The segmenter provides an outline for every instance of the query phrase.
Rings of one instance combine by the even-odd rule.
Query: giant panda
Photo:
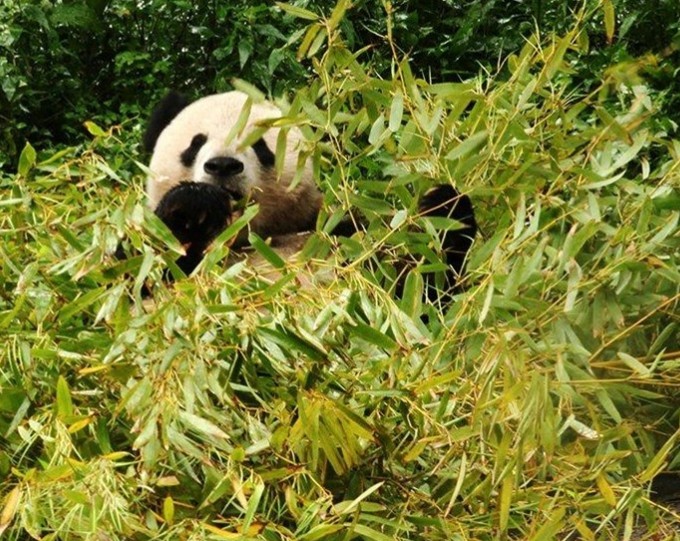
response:
[[[209,245],[231,221],[233,205],[251,201],[259,204],[259,212],[248,225],[253,232],[270,241],[275,249],[287,256],[302,245],[298,233],[314,230],[323,198],[313,178],[310,163],[304,163],[298,172],[298,151],[303,138],[298,129],[288,129],[284,158],[278,176],[273,151],[280,129],[271,126],[252,146],[244,148],[241,141],[260,121],[278,118],[282,112],[269,102],[253,103],[244,129],[229,143],[225,142],[239,119],[248,97],[244,92],[232,91],[202,98],[192,103],[177,92],[171,92],[153,110],[144,137],[144,147],[152,153],[147,182],[148,204],[185,247],[186,253],[176,263],[186,274],[190,274],[200,261]],[[456,290],[465,266],[465,258],[478,231],[471,199],[448,184],[436,186],[426,193],[420,202],[420,215],[452,218],[462,223],[462,228],[443,232],[441,242],[448,270],[442,288],[436,287],[433,273],[425,275],[426,297],[432,301],[446,299]],[[334,230],[333,235],[350,236],[363,229],[360,221],[344,220]],[[244,248],[246,236],[240,236],[235,247]]]

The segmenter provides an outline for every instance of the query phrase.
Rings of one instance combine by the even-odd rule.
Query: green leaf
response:
[[[515,484],[512,472],[507,472],[501,484],[499,508],[499,531],[504,532],[507,530],[512,500],[512,496],[515,491]]]
[[[369,527],[362,524],[357,523],[352,526],[352,530],[357,534],[361,535],[363,538],[375,541],[394,541],[394,537],[383,534]]]
[[[322,25],[319,24],[315,24],[308,27],[303,39],[299,47],[296,55],[298,60],[300,60],[309,55],[308,54],[313,42],[316,40],[319,33],[322,29]]]
[[[18,174],[23,177],[26,177],[35,164],[37,156],[35,149],[27,142],[24,147],[20,155],[18,165]]]
[[[220,245],[232,239],[256,216],[259,211],[259,205],[249,205],[244,210],[242,215],[238,219],[233,222],[218,236],[214,242],[215,245]]]
[[[202,433],[212,439],[230,440],[229,435],[220,428],[210,421],[198,416],[185,411],[179,412],[179,417],[183,422],[187,429]]]
[[[554,539],[556,534],[561,531],[564,525],[564,521],[563,519],[566,512],[566,508],[559,508],[552,512],[552,513],[548,519],[542,518],[540,523],[543,524],[530,539],[530,541],[542,541],[552,539]]]
[[[318,32],[315,37],[308,49],[305,56],[308,58],[312,58],[319,50],[323,44],[326,40],[327,36],[326,32]]]
[[[286,263],[270,246],[265,243],[261,237],[254,233],[250,233],[248,239],[251,246],[268,262],[275,268],[280,270],[285,269]]]
[[[56,394],[57,415],[62,420],[72,416],[73,414],[73,408],[72,401],[68,384],[62,375],[60,375],[57,381]]]
[[[351,0],[338,0],[328,21],[327,25],[329,31],[333,31],[339,24],[345,15],[346,11],[351,5]]]
[[[381,348],[386,351],[390,351],[397,348],[398,344],[393,340],[380,331],[372,327],[360,322],[354,322],[356,323],[349,328],[351,333]]]
[[[253,492],[250,496],[243,521],[242,529],[246,530],[249,528],[253,521],[263,495],[265,487],[264,483],[260,482],[257,483]]]
[[[275,2],[276,6],[278,7],[290,15],[307,20],[316,21],[320,18],[318,15],[310,11],[300,7],[285,3],[281,2]]]
[[[446,160],[456,160],[468,155],[482,146],[483,146],[488,138],[488,134],[487,130],[483,130],[472,135],[448,152],[446,156]]]
[[[235,77],[231,82],[235,89],[245,93],[249,96],[251,103],[261,103],[265,101],[266,97],[257,87],[246,81]],[[250,110],[250,105],[247,101],[244,107],[244,111],[247,107],[248,113]],[[240,115],[237,122],[241,121],[241,117]],[[242,128],[237,131],[238,133],[242,132]],[[229,137],[227,137],[227,141],[230,141]],[[242,109],[241,115],[243,115],[243,111]]]
[[[354,499],[350,501],[342,501],[335,505],[335,511],[338,515],[349,514],[355,512],[360,504],[373,493],[383,486],[384,482],[380,482],[376,483],[371,486]]]
[[[328,353],[298,336],[292,332],[284,332],[280,330],[266,327],[260,327],[257,332],[262,335],[263,340],[270,339],[279,345],[293,352],[299,352],[315,361],[325,361]]]
[[[229,146],[243,131],[250,117],[253,101],[253,99],[249,96],[246,100],[239,115],[239,116],[227,135],[224,142],[224,146]]]
[[[614,6],[612,0],[603,0],[604,21],[605,31],[606,38],[608,43],[612,43],[615,31],[615,22],[616,24]]]
[[[320,541],[324,539],[331,539],[332,534],[334,534],[344,529],[344,525],[338,524],[319,524],[310,529],[307,533],[298,536],[299,541]]]
[[[385,119],[383,114],[380,114],[373,123],[370,131],[368,140],[371,145],[377,145],[380,141],[383,134],[386,130],[384,123]]]
[[[89,120],[84,122],[85,127],[90,134],[96,137],[105,137],[107,134],[102,128],[92,121]]]
[[[390,114],[389,118],[388,129],[392,132],[396,132],[400,127],[403,116],[404,104],[403,100],[403,96],[401,92],[397,92],[394,96],[390,108]]]
[[[175,509],[174,502],[171,496],[167,496],[163,501],[163,519],[168,525],[172,525],[174,521]]]

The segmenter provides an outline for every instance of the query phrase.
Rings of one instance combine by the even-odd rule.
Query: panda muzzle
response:
[[[225,180],[235,176],[243,172],[244,168],[244,164],[235,158],[222,156],[224,157],[217,157],[207,160],[204,165],[204,171],[209,175],[219,180]]]

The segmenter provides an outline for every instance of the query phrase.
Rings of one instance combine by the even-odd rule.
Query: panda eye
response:
[[[192,139],[191,144],[190,142],[190,147],[197,148],[199,148],[203,146],[207,140],[207,136],[204,134],[196,134]]]
[[[207,140],[207,136],[204,134],[196,134],[192,139],[188,147],[181,153],[180,158],[181,163],[186,167],[191,167],[195,161],[197,155],[201,147],[205,144]]]

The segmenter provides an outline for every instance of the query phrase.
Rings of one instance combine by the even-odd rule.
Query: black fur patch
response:
[[[472,203],[468,195],[460,194],[453,186],[441,184],[431,189],[421,199],[419,205],[419,213],[424,216],[451,218],[461,223],[463,227],[459,229],[440,233],[445,260],[448,268],[444,276],[443,290],[437,287],[434,273],[424,273],[425,296],[432,302],[441,302],[444,306],[452,301],[452,295],[459,291],[458,283],[465,272],[466,257],[471,247],[478,230]],[[365,231],[366,223],[360,218],[348,218],[342,220],[333,230],[331,235],[338,236],[349,236],[361,231]],[[396,297],[402,297],[405,273],[410,266],[417,263],[416,257],[414,260],[398,262],[397,269],[399,276],[395,287]]]
[[[150,153],[153,152],[156,142],[161,133],[168,125],[190,102],[186,97],[175,91],[172,91],[162,99],[154,109],[150,117],[143,139],[143,145],[145,150]]]
[[[450,185],[439,185],[428,191],[423,197],[420,203],[420,211],[423,216],[444,217],[450,218],[459,222],[464,226],[460,229],[443,232],[442,247],[449,270],[446,274],[446,291],[440,292],[434,284],[431,276],[424,276],[427,296],[432,302],[438,298],[446,302],[450,301],[450,293],[457,291],[457,284],[460,278],[465,272],[466,257],[471,247],[478,230],[472,203],[468,196],[460,193]]]
[[[156,215],[165,223],[179,241],[185,246],[186,254],[178,259],[177,264],[186,275],[190,274],[203,258],[203,253],[214,239],[227,227],[231,212],[230,198],[226,190],[218,186],[206,183],[182,182],[166,193],[155,210]]]
[[[201,148],[207,141],[207,136],[204,134],[198,134],[193,137],[189,146],[181,153],[180,158],[181,163],[186,167],[191,167],[195,161],[197,155]]]
[[[263,167],[268,168],[272,168],[275,164],[275,156],[269,148],[267,144],[263,138],[261,138],[253,144],[252,147],[255,152],[258,159]]]

